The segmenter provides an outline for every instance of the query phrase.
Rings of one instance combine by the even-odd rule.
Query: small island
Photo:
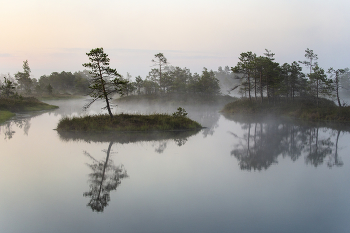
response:
[[[59,131],[86,131],[90,132],[111,131],[164,131],[187,130],[194,130],[203,128],[200,124],[186,117],[186,113],[181,110],[172,115],[166,114],[153,114],[149,115],[131,114],[118,114],[111,117],[107,114],[90,116],[74,117],[71,118],[67,117],[61,119],[58,124],[57,129]]]
[[[153,114],[149,115],[133,114],[125,114],[113,115],[110,101],[113,94],[118,94],[123,95],[128,84],[128,81],[124,80],[116,70],[109,67],[109,60],[108,55],[104,53],[103,48],[96,48],[87,53],[90,61],[89,63],[84,63],[83,66],[92,69],[89,73],[91,75],[90,84],[90,96],[92,99],[82,108],[86,109],[90,107],[96,100],[101,99],[106,103],[104,109],[108,110],[108,114],[102,115],[75,117],[70,118],[68,117],[62,118],[59,122],[57,128],[58,131],[81,131],[85,132],[118,131],[162,131],[185,130],[193,130],[203,128],[200,124],[188,118],[186,112],[183,108],[179,107],[176,112],[171,115],[167,114]]]

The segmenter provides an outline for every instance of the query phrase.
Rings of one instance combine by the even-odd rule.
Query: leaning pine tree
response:
[[[109,102],[112,94],[117,93],[123,95],[123,91],[128,82],[121,79],[121,75],[114,69],[109,68],[109,61],[108,54],[104,53],[103,48],[97,48],[90,51],[90,52],[85,54],[89,57],[90,63],[84,63],[83,66],[91,69],[90,73],[92,77],[90,81],[89,87],[91,91],[89,94],[92,99],[89,103],[84,106],[85,110],[90,107],[92,103],[99,99],[105,100],[106,106],[102,109],[107,109],[109,114],[112,119],[113,115],[111,110],[111,106]]]

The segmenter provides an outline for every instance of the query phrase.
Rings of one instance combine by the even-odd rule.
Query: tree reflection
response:
[[[177,146],[183,146],[187,142],[188,138],[197,134],[201,130],[190,130],[188,131],[161,131],[157,132],[153,131],[149,132],[105,132],[101,133],[97,132],[78,132],[58,131],[61,140],[66,141],[70,141],[103,142],[108,142],[112,141],[121,144],[136,143],[147,142],[151,142],[156,152],[162,154],[166,149],[169,141],[174,141]]]
[[[84,154],[88,156],[92,160],[92,164],[88,164],[89,168],[93,171],[89,175],[90,189],[88,192],[84,192],[82,196],[90,197],[90,201],[87,205],[94,211],[99,212],[103,212],[105,208],[110,200],[110,192],[117,189],[117,187],[121,184],[121,180],[128,177],[127,172],[123,165],[116,166],[110,158],[111,150],[113,143],[114,142],[110,142],[108,148],[106,152],[106,159],[103,161],[98,161],[87,152],[85,150]]]
[[[343,165],[343,161],[342,163],[341,158],[339,158],[338,153],[338,142],[340,134],[341,131],[339,130],[338,129],[337,134],[335,146],[335,153],[330,155],[329,159],[328,164],[327,162],[328,167],[333,168],[331,167],[335,166],[339,167]]]
[[[117,189],[123,179],[129,177],[123,165],[116,166],[110,158],[111,150],[113,143],[124,144],[150,142],[155,148],[155,152],[159,153],[163,153],[166,148],[169,141],[174,141],[177,146],[182,146],[187,142],[188,138],[197,134],[201,130],[193,130],[189,131],[181,131],[137,132],[90,132],[58,131],[59,136],[62,141],[84,141],[89,143],[94,142],[109,142],[108,148],[106,151],[106,159],[99,161],[92,156],[87,152],[83,153],[92,160],[92,164],[87,164],[92,171],[89,175],[90,190],[82,195],[91,199],[87,205],[94,211],[102,213],[110,200],[110,192]]]
[[[16,117],[11,120],[4,123],[5,124],[0,125],[0,133],[3,132],[5,140],[8,139],[12,139],[16,132],[14,128],[23,129],[24,134],[27,136],[31,125],[30,122],[30,121],[33,116],[23,115],[17,115]]]
[[[306,163],[314,165],[316,167],[322,164],[323,164],[325,158],[330,155],[332,154],[332,149],[334,145],[333,141],[332,143],[330,136],[329,138],[319,139],[319,128],[314,128],[309,130],[311,131],[309,138],[309,148],[308,153],[305,159]]]
[[[341,166],[344,164],[338,154],[338,142],[340,133],[342,130],[339,126],[336,130],[325,127],[321,127],[316,125],[309,125],[295,124],[295,122],[276,120],[265,122],[261,120],[249,119],[235,119],[242,124],[242,129],[246,132],[240,137],[230,131],[232,136],[238,139],[231,153],[239,162],[239,165],[242,170],[266,170],[273,164],[278,163],[278,156],[289,157],[293,162],[302,156],[304,156],[306,164],[310,164],[316,167],[323,164],[327,157],[328,159],[327,167]]]

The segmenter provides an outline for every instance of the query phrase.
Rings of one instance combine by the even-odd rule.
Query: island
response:
[[[186,116],[187,114],[183,108],[179,107],[177,112],[173,113],[172,115],[166,114],[152,114],[148,115],[134,114],[127,114],[121,113],[112,117],[107,114],[93,115],[73,117],[65,117],[60,120],[57,127],[57,131],[87,131],[91,132],[110,131],[161,131],[184,130],[194,130],[203,128],[200,124],[192,120]]]

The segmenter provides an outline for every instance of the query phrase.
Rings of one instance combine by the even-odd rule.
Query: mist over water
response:
[[[93,105],[87,112],[83,112],[84,99],[70,100],[53,100],[48,103],[60,106],[57,110],[32,114],[20,114],[0,126],[0,232],[126,232],[328,232],[347,232],[350,228],[348,217],[350,213],[350,187],[348,179],[350,172],[349,130],[343,125],[314,124],[280,119],[238,117],[232,118],[223,116],[219,112],[223,106],[157,105],[142,103],[135,105],[119,104],[113,109],[117,113],[174,113],[179,106],[185,108],[190,118],[199,122],[206,128],[198,132],[146,134],[131,133],[119,134],[61,134],[54,130],[61,117],[101,113],[102,102]]]

